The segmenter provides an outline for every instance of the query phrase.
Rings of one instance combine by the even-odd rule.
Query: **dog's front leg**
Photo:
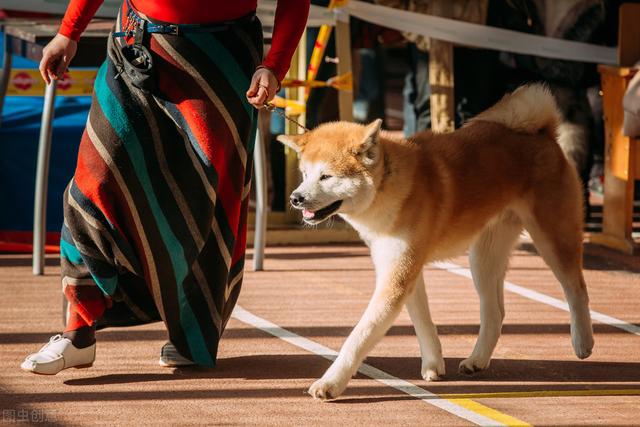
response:
[[[372,253],[376,267],[376,289],[362,317],[343,345],[337,358],[323,376],[310,387],[309,394],[315,398],[324,400],[338,397],[345,389],[349,380],[356,372],[366,356],[388,330],[400,311],[408,296],[413,291],[417,275],[421,268],[407,252],[391,254],[386,260],[383,256],[376,256],[374,244],[372,248]]]
[[[445,363],[442,355],[441,344],[437,334],[437,329],[431,318],[425,286],[422,272],[421,271],[416,280],[415,288],[407,300],[406,305],[413,324],[419,342],[422,359],[421,373],[423,378],[427,381],[435,381],[441,378],[445,373]]]

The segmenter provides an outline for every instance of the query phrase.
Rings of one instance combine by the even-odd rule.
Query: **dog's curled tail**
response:
[[[499,123],[515,131],[531,134],[541,132],[547,133],[551,139],[556,140],[557,136],[556,132],[561,121],[561,116],[554,98],[548,87],[542,83],[523,85],[511,93],[507,94],[495,105],[473,118],[469,122],[480,121]]]

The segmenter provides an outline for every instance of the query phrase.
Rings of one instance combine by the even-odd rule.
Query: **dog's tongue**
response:
[[[303,209],[303,217],[307,219],[310,219],[314,217],[315,215],[315,213],[307,209]]]

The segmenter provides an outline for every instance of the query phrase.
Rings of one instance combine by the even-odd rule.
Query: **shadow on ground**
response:
[[[598,245],[590,243],[584,243],[584,250],[583,265],[585,270],[617,271],[629,273],[640,273],[640,258],[636,255],[629,255]],[[532,243],[521,243],[517,248],[537,256],[538,252]]]
[[[60,402],[131,401],[143,401],[154,400],[163,401],[200,399],[207,400],[247,398],[263,399],[297,397],[306,394],[306,389],[295,387],[273,388],[249,388],[218,389],[206,388],[179,390],[117,391],[90,391],[70,390],[62,392],[44,393],[31,393],[17,394],[7,397],[6,403],[9,407],[17,405],[22,401],[36,401],[42,403]],[[475,386],[463,385],[443,387],[435,383],[430,383],[422,386],[431,392],[437,394],[462,394],[475,393],[557,391],[566,391],[568,396],[574,391],[589,390],[602,390],[599,396],[616,396],[625,395],[624,390],[630,390],[628,395],[637,395],[635,391],[640,387],[639,383],[632,384],[564,385],[505,385]],[[381,383],[380,386],[368,387],[350,386],[340,398],[331,402],[335,404],[362,404],[380,402],[406,400],[415,400],[416,398],[391,389]],[[438,396],[425,396],[424,399],[436,399]]]
[[[167,340],[167,333],[162,330],[133,330],[113,328],[108,328],[97,332],[97,338],[99,342],[158,341]],[[502,335],[565,334],[568,338],[570,334],[570,324],[504,324],[502,330]],[[283,326],[284,329],[299,335],[311,338],[324,337],[347,337],[354,326],[327,326],[293,327]],[[8,333],[0,332],[0,345],[7,344],[44,344],[53,335],[60,331],[51,331],[49,332],[16,332]],[[222,339],[254,339],[275,338],[263,331],[251,328],[226,328]],[[437,325],[439,336],[456,335],[464,335],[477,336],[479,331],[479,324],[460,324],[456,325]],[[594,323],[592,328],[596,334],[627,334],[624,330],[605,324]],[[415,336],[414,326],[406,325],[392,327],[386,335],[393,336]],[[640,323],[634,325],[640,327]]]
[[[446,358],[447,373],[443,382],[431,383],[428,388],[437,387],[440,393],[451,393],[455,389],[459,391],[456,382],[466,382],[465,389],[469,388],[469,382],[479,384],[483,381],[492,382],[504,382],[535,383],[539,382],[562,383],[640,383],[640,362],[601,362],[579,361],[493,359],[489,369],[470,376],[457,373],[458,365],[462,359]],[[331,362],[311,354],[270,354],[224,358],[220,358],[215,368],[186,367],[169,370],[165,373],[119,373],[67,380],[63,383],[70,386],[85,386],[155,382],[195,380],[199,379],[234,378],[266,380],[271,379],[312,379],[320,377]],[[367,359],[367,363],[400,378],[416,381],[422,381],[420,374],[420,357],[372,357]],[[359,374],[356,378],[367,378]]]
[[[32,267],[32,257],[25,255],[9,255],[0,257],[0,268],[5,267]],[[47,255],[45,259],[45,267],[56,267],[60,266],[59,256]]]
[[[266,255],[269,259],[286,260],[310,260],[321,259],[344,258],[368,258],[369,254],[368,250],[363,250],[364,246],[360,247],[356,246],[352,246],[342,251],[318,252],[309,253],[308,247],[301,247],[299,252],[276,253],[270,252]],[[246,258],[248,261],[253,259],[252,253],[247,253]]]

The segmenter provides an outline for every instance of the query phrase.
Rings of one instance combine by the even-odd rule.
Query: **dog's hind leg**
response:
[[[505,315],[503,290],[504,280],[510,254],[522,228],[522,223],[516,215],[508,211],[501,217],[498,222],[487,227],[471,246],[469,259],[473,280],[480,299],[480,315],[481,319],[479,335],[476,344],[470,357],[462,361],[459,366],[459,372],[468,374],[485,369],[489,366],[491,357],[501,333],[502,323]]]
[[[419,343],[422,357],[421,372],[423,378],[428,381],[435,381],[445,374],[445,366],[440,342],[437,333],[437,329],[431,318],[425,286],[422,271],[418,276],[413,292],[407,300],[406,306],[414,326]]]
[[[578,358],[582,359],[586,358],[591,354],[594,344],[589,305],[589,299],[582,270],[582,210],[580,204],[580,190],[577,185],[564,189],[559,186],[557,192],[547,192],[539,197],[537,203],[532,210],[531,214],[523,216],[525,227],[529,232],[536,247],[541,256],[551,269],[562,286],[571,314],[571,334],[574,351]]]

